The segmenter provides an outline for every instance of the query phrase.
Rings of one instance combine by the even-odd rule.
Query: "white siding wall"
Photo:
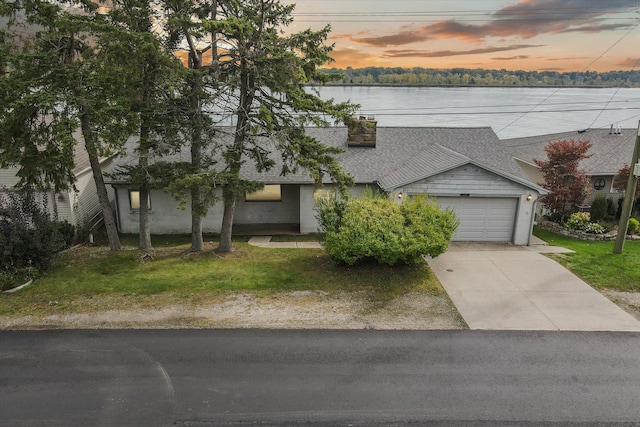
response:
[[[406,187],[409,192],[427,193],[434,196],[441,195],[449,195],[458,196],[461,194],[472,194],[490,196],[516,196],[526,190],[525,187],[505,178],[490,172],[477,166],[468,164],[412,184]]]
[[[458,197],[462,195],[470,197],[501,198],[514,198],[517,202],[516,216],[514,220],[512,243],[519,245],[529,245],[530,235],[533,223],[533,214],[534,202],[539,197],[538,193],[524,186],[476,166],[469,164],[403,187],[394,190],[394,195],[402,191],[408,195],[425,193],[431,196],[443,196]],[[533,200],[526,200],[530,193]]]
[[[0,187],[4,187],[11,188],[15,186],[18,183],[19,179],[16,175],[18,168],[9,168],[5,169],[0,169]]]

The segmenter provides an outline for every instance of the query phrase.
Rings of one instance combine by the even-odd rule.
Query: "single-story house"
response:
[[[75,188],[71,188],[65,191],[55,192],[51,191],[43,193],[46,197],[50,214],[61,221],[66,221],[75,226],[92,226],[102,218],[99,202],[88,155],[85,149],[81,133],[76,131],[75,136],[78,143],[75,147],[74,152],[75,166],[73,170],[76,179]],[[19,180],[17,176],[18,167],[0,169],[0,191],[11,191],[17,184]],[[110,157],[101,159],[101,165],[104,171],[111,167],[114,158]],[[110,200],[115,200],[115,191],[107,185]]]
[[[423,193],[436,197],[441,206],[453,208],[462,222],[454,238],[459,241],[499,241],[528,246],[533,225],[536,200],[548,192],[532,182],[504,147],[491,128],[377,127],[375,120],[362,118],[349,127],[310,128],[307,133],[327,145],[344,148],[345,152],[336,156],[342,168],[353,176],[356,184],[351,190],[352,195],[359,195],[367,188],[384,191],[401,203],[404,198]],[[242,174],[244,179],[265,182],[265,189],[239,200],[235,214],[234,225],[262,224],[266,227],[278,224],[293,224],[301,234],[318,232],[318,223],[315,216],[314,199],[323,192],[331,189],[331,182],[318,189],[304,171],[280,177],[278,165],[270,172],[259,173],[250,165],[245,165]],[[150,195],[151,217],[151,231],[155,234],[190,233],[190,209],[179,210],[177,202],[168,194],[161,190],[152,190]],[[120,233],[139,233],[138,221],[139,191],[126,182],[112,180],[111,184],[116,190],[117,217]],[[222,217],[222,201],[213,206],[203,221],[204,232],[220,232]],[[135,144],[131,142],[127,155],[116,160],[114,171],[119,166],[136,163]],[[164,160],[177,161],[190,161],[190,152],[186,149]]]
[[[584,204],[589,206],[597,195],[603,195],[607,198],[617,200],[623,196],[613,186],[614,179],[620,169],[631,163],[637,133],[637,129],[621,129],[613,127],[609,129],[593,129],[535,136],[502,140],[503,145],[513,156],[532,182],[541,185],[544,180],[539,168],[535,163],[534,159],[547,160],[547,155],[544,149],[549,143],[562,140],[588,140],[592,145],[588,153],[592,155],[590,158],[582,160],[580,166],[589,178],[592,190]]]

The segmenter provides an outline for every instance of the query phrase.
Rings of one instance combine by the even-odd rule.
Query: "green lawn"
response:
[[[103,308],[106,300],[110,309],[126,308],[132,305],[152,307],[178,300],[184,304],[215,300],[235,291],[257,292],[267,295],[279,291],[312,290],[331,292],[359,292],[372,303],[383,305],[401,293],[418,290],[437,295],[444,291],[425,263],[409,266],[391,267],[375,264],[348,267],[335,265],[322,249],[270,249],[251,246],[242,241],[235,241],[235,251],[229,254],[218,254],[213,249],[218,245],[207,238],[206,251],[196,254],[188,253],[189,237],[169,236],[154,239],[155,253],[154,261],[141,262],[139,251],[133,247],[136,238],[123,237],[123,243],[130,245],[120,252],[111,253],[105,245],[77,248],[56,257],[50,270],[28,287],[16,293],[0,295],[0,315],[42,315],[55,313],[85,311],[95,305],[96,310]]]
[[[569,269],[588,283],[597,288],[608,288],[618,290],[640,292],[640,241],[626,241],[622,255],[613,255],[614,242],[597,242],[577,240],[536,228],[534,234],[551,245],[564,247],[576,251],[571,254],[555,254],[550,256]]]

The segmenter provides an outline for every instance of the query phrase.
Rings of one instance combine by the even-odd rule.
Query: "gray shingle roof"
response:
[[[343,148],[347,151],[336,156],[344,170],[352,175],[357,183],[367,184],[378,183],[385,189],[393,188],[434,175],[463,164],[472,163],[533,188],[538,188],[528,178],[502,144],[491,128],[487,127],[478,128],[402,127],[378,127],[376,147],[347,147],[347,127],[330,127],[328,128],[308,128],[307,133],[326,145]],[[306,172],[301,170],[296,173],[280,176],[281,162],[277,155],[273,155],[276,165],[271,171],[258,173],[249,161],[242,167],[243,178],[268,183],[313,183]],[[129,156],[117,160],[117,165],[134,163],[134,144],[129,144]],[[165,160],[176,161],[188,161],[190,157],[187,148]]]
[[[590,151],[591,157],[582,161],[581,166],[587,175],[615,175],[626,164],[630,163],[637,133],[637,129],[622,129],[620,134],[612,134],[609,129],[591,129],[584,132],[576,132],[576,131],[520,138],[502,140],[504,145],[514,157],[528,163],[534,164],[533,159],[539,159],[543,160],[547,158],[544,148],[550,142],[562,140],[588,140],[592,145]]]

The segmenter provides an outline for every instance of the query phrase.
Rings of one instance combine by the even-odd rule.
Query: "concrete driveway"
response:
[[[426,260],[471,329],[500,330],[561,330],[584,331],[640,331],[640,322],[624,311],[565,268],[540,253],[546,250],[542,246],[522,247],[500,244],[454,243],[444,255]],[[562,251],[551,248],[546,251]]]

